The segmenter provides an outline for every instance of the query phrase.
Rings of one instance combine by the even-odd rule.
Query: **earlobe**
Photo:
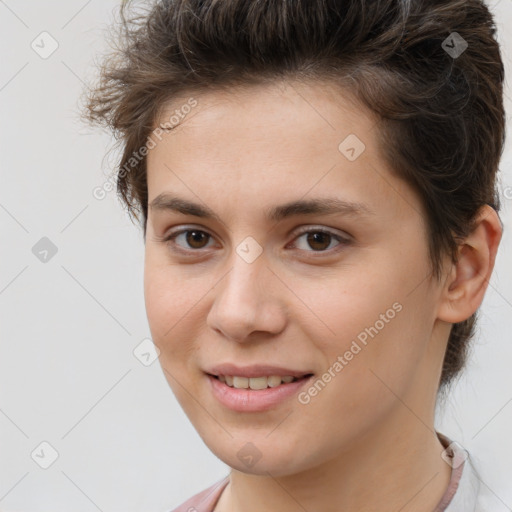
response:
[[[458,261],[454,263],[444,284],[438,315],[439,319],[449,323],[456,323],[464,321],[472,315],[482,303],[494,266],[496,254],[502,235],[502,227],[501,222],[496,212],[492,207],[485,205],[478,214],[474,230],[459,246]]]

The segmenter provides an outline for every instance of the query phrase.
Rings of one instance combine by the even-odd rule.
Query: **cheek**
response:
[[[161,341],[168,336],[170,331],[173,327],[192,305],[188,305],[191,300],[190,291],[194,288],[183,279],[183,272],[179,272],[179,267],[171,265],[166,259],[164,251],[151,246],[148,241],[146,248],[144,266],[144,292],[146,311],[151,329],[157,340]]]
[[[366,270],[372,266],[366,264],[358,267],[354,265],[339,272],[319,279],[306,280],[297,280],[293,290],[299,298],[303,298],[303,302],[307,307],[306,311],[300,306],[300,315],[297,319],[307,334],[306,338],[311,340],[325,353],[334,350],[339,354],[349,349],[351,341],[358,339],[362,344],[373,335],[382,337],[385,332],[390,330],[389,326],[398,321],[401,314],[403,299],[401,291],[392,283],[388,272],[373,272]]]
[[[397,405],[397,396],[404,396],[410,387],[421,360],[422,352],[421,344],[413,344],[414,335],[410,330],[410,311],[406,305],[393,309],[384,296],[377,300],[374,296],[370,304],[366,301],[357,308],[352,301],[339,301],[340,310],[332,311],[330,318],[327,310],[323,310],[324,318],[336,332],[336,336],[325,337],[321,340],[312,332],[308,333],[309,339],[314,340],[324,359],[324,369],[310,387],[305,389],[298,406],[303,430],[314,432],[318,439],[333,439],[336,446],[328,445],[327,450],[342,449],[383,420]],[[388,311],[388,324],[378,317],[382,312],[385,316]]]
[[[153,342],[158,345],[161,345],[163,340],[166,336],[166,334],[175,322],[180,309],[176,302],[175,294],[171,288],[165,286],[160,273],[146,267],[144,281],[144,292],[146,312],[149,324],[153,337]]]
[[[179,276],[178,272],[173,272],[172,268],[159,265],[151,255],[147,254],[145,262],[144,275],[144,294],[146,313],[153,341],[161,352],[161,358],[165,359],[167,352],[179,353],[180,348],[187,345],[179,340],[185,335],[182,328],[183,319],[187,317],[187,312],[193,308],[193,297],[188,293],[189,287]]]
[[[214,283],[209,280],[204,274],[199,276],[199,272],[185,271],[180,267],[171,265],[167,262],[161,262],[158,254],[154,255],[147,253],[144,271],[144,293],[146,313],[153,341],[160,351],[159,361],[162,367],[178,378],[179,382],[188,382],[191,386],[198,371],[194,363],[197,359],[194,354],[199,350],[199,341],[203,338],[201,334],[205,324],[205,317],[206,313],[203,306]],[[169,383],[175,392],[179,395],[179,389],[166,373]]]
[[[390,393],[379,377],[392,389],[405,390],[414,377],[429,340],[429,301],[422,286],[411,294],[411,284],[418,281],[415,276],[424,276],[423,268],[406,268],[401,265],[387,266],[381,265],[365,265],[365,269],[376,269],[372,271],[359,272],[354,267],[319,283],[303,283],[294,290],[299,297],[305,297],[308,309],[300,312],[299,322],[305,339],[309,339],[323,357],[325,380],[330,382],[324,387],[337,388],[339,395],[334,400],[341,410],[344,406],[355,413],[361,403],[376,403]]]
[[[184,283],[169,276],[169,269],[160,271],[147,265],[145,269],[144,286],[146,313],[153,342],[160,351],[159,362],[165,377],[175,397],[187,414],[193,413],[190,397],[198,395],[195,389],[196,382],[193,376],[198,368],[191,368],[190,363],[194,360],[191,354],[196,350],[195,341],[198,337],[190,325],[199,325],[194,317],[194,304],[198,301],[187,295]]]

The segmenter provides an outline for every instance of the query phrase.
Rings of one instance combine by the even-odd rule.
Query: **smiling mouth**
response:
[[[250,377],[252,378],[237,376],[217,375],[207,374],[222,382],[229,387],[237,389],[260,390],[282,386],[310,378],[313,374],[309,373],[301,377],[285,376],[278,376],[276,375],[272,376]]]

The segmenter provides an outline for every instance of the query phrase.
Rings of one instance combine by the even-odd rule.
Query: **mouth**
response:
[[[290,400],[301,392],[313,378],[314,374],[310,373],[300,376],[278,376],[274,375],[253,377],[234,376],[205,373],[212,394],[222,406],[235,412],[254,413],[267,411],[277,408],[286,403],[290,404]]]
[[[263,390],[270,388],[275,388],[289,385],[299,381],[303,381],[308,379],[314,375],[309,373],[299,377],[274,375],[270,376],[248,377],[228,375],[218,375],[206,373],[211,377],[231,388],[254,391]]]

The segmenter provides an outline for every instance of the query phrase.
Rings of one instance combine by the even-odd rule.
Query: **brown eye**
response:
[[[350,240],[336,233],[328,231],[324,229],[311,229],[304,230],[297,236],[296,240],[304,239],[305,243],[294,242],[294,245],[299,249],[306,252],[328,253],[333,252],[350,244]],[[334,247],[330,244],[335,241]]]
[[[207,243],[212,236],[204,231],[196,229],[185,229],[172,233],[164,239],[164,241],[177,248],[178,251],[191,252],[207,247]],[[181,239],[180,243],[177,242]]]
[[[336,233],[317,228],[313,229],[305,230],[296,237],[294,244],[297,248],[304,252],[315,253],[332,253],[347,246],[352,242],[348,239]],[[163,241],[169,245],[170,249],[177,252],[188,253],[199,252],[203,249],[208,248],[208,243],[212,237],[210,234],[202,230],[190,228],[177,231],[168,235]],[[296,243],[299,239],[303,243]],[[333,247],[333,240],[335,243]]]
[[[308,245],[316,251],[317,250],[321,251],[326,249],[329,247],[332,236],[328,234],[323,232],[308,232],[306,238]]]
[[[200,249],[204,247],[204,242],[208,240],[209,235],[203,231],[195,230],[187,230],[185,239],[187,243],[191,247],[195,249]]]

